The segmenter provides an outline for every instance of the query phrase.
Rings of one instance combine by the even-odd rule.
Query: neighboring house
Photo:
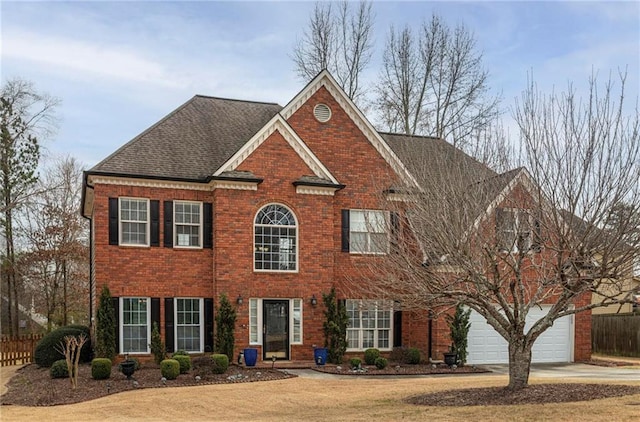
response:
[[[314,346],[324,345],[322,295],[335,286],[349,313],[348,352],[360,352],[372,346],[388,352],[395,346],[419,347],[425,357],[439,358],[450,342],[444,319],[429,321],[426,312],[403,311],[396,302],[349,296],[349,283],[367,282],[362,270],[375,255],[386,254],[394,215],[380,205],[382,196],[398,201],[392,188],[399,180],[412,182],[403,162],[414,146],[435,160],[455,156],[479,178],[502,180],[496,187],[496,199],[515,190],[519,171],[500,176],[440,139],[378,133],[326,71],[322,72],[286,105],[196,96],[85,173],[82,212],[91,222],[91,291],[92,317],[96,314],[97,298],[103,285],[109,285],[117,311],[118,351],[122,353],[148,355],[152,322],[157,321],[169,352],[180,348],[194,353],[212,351],[214,309],[223,293],[235,304],[237,312],[235,351],[256,346],[262,359],[312,360]],[[577,338],[590,331],[590,318],[571,318],[571,330],[557,335],[565,336],[563,361],[586,359],[590,353]]]

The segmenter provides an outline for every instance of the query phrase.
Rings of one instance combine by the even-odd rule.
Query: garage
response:
[[[468,336],[468,351],[467,364],[501,364],[508,363],[508,344],[486,321],[481,315],[472,310],[470,317],[471,326]],[[532,362],[537,363],[547,363],[568,362],[572,361],[573,340],[573,332],[572,328],[573,316],[567,316],[555,321],[552,327],[548,328],[535,342],[532,351]],[[541,309],[536,307],[530,311],[527,317],[527,330],[548,312],[550,305],[543,305]]]

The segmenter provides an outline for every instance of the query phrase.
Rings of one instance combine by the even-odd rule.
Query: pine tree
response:
[[[215,348],[216,353],[227,355],[230,361],[233,361],[234,347],[234,334],[236,318],[236,313],[230,302],[225,294],[222,294],[220,298],[219,308],[216,314],[216,325]]]
[[[325,347],[328,348],[328,361],[337,364],[341,364],[344,355],[346,351],[347,344],[346,333],[347,335],[348,317],[345,307],[340,305],[336,297],[335,287],[332,288],[329,294],[323,294],[323,302],[326,308],[324,312],[325,320],[323,324],[323,328],[325,336]]]
[[[97,315],[96,336],[96,342],[95,353],[96,357],[101,357],[113,360],[116,354],[115,346],[116,342],[116,332],[115,311],[112,305],[112,298],[108,287],[106,285],[102,288]]]

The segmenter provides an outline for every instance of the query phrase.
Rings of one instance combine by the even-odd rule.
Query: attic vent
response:
[[[329,121],[331,117],[331,111],[329,107],[327,105],[323,104],[317,104],[314,108],[314,115],[317,120],[322,123]]]

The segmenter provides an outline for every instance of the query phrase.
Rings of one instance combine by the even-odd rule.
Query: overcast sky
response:
[[[58,132],[44,144],[50,154],[70,154],[91,167],[196,94],[285,104],[305,86],[296,76],[290,56],[293,46],[308,22],[314,2],[13,2],[4,0],[1,4],[1,81],[16,77],[32,81],[38,89],[60,98]],[[409,24],[416,28],[435,11],[452,25],[462,22],[474,33],[491,76],[490,85],[494,92],[502,92],[505,111],[526,85],[527,73],[532,71],[541,88],[564,89],[571,80],[580,88],[595,69],[603,79],[623,68],[628,70],[627,94],[635,99],[640,89],[640,2],[556,2],[479,2],[374,2],[375,22],[375,49],[373,61],[364,78],[369,84],[375,80],[386,35],[391,24],[399,27]]]

